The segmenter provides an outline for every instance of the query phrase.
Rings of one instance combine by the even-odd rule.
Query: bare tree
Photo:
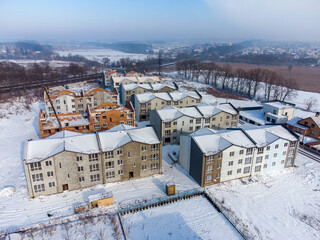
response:
[[[284,89],[284,93],[282,97],[282,101],[285,101],[288,97],[289,99],[297,95],[297,90],[296,92],[297,87],[297,84],[295,79],[290,78],[286,78],[283,83]]]
[[[227,84],[227,80],[230,76],[232,71],[232,67],[228,64],[226,64],[222,66],[221,70],[220,74],[221,73],[220,77],[221,76],[222,89],[225,90],[226,84]]]
[[[310,98],[304,101],[306,108],[307,112],[308,111],[312,110],[315,105],[318,105],[318,100],[316,98],[312,97],[310,97]]]

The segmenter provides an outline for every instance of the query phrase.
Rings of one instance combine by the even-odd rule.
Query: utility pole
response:
[[[49,100],[50,104],[53,109],[55,116],[58,122],[60,128],[59,129],[61,132],[62,130],[62,125],[59,118],[58,117],[56,111],[54,107],[51,99],[48,92],[47,88],[46,88],[44,84],[43,87]]]
[[[162,59],[161,50],[159,50],[158,59],[158,75],[161,76],[161,69]]]

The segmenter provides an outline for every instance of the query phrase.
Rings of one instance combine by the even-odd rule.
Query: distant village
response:
[[[295,105],[289,102],[275,101],[253,104],[233,101],[212,104],[204,103],[202,94],[197,91],[181,91],[177,82],[164,83],[160,76],[151,76],[143,73],[110,71],[103,73],[102,87],[88,90],[82,89],[76,91],[68,88],[51,88],[44,91],[44,109],[39,111],[38,121],[41,139],[25,141],[24,164],[29,194],[30,197],[60,193],[67,190],[77,190],[101,184],[140,178],[162,173],[162,146],[173,144],[181,145],[176,161],[202,187],[227,181],[266,173],[277,172],[295,166],[295,160],[299,145],[316,153],[320,153],[320,141],[304,143],[302,139],[308,136],[320,139],[320,114],[303,119],[294,117]],[[149,121],[140,128],[137,124]]]

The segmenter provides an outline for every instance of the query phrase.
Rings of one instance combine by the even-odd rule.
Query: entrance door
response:
[[[129,172],[129,179],[133,178],[134,177],[134,173],[133,172]]]
[[[63,184],[62,187],[63,187],[63,191],[68,190],[68,184]]]

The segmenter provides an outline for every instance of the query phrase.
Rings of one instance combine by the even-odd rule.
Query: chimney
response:
[[[319,117],[319,112],[316,112],[315,117]]]

